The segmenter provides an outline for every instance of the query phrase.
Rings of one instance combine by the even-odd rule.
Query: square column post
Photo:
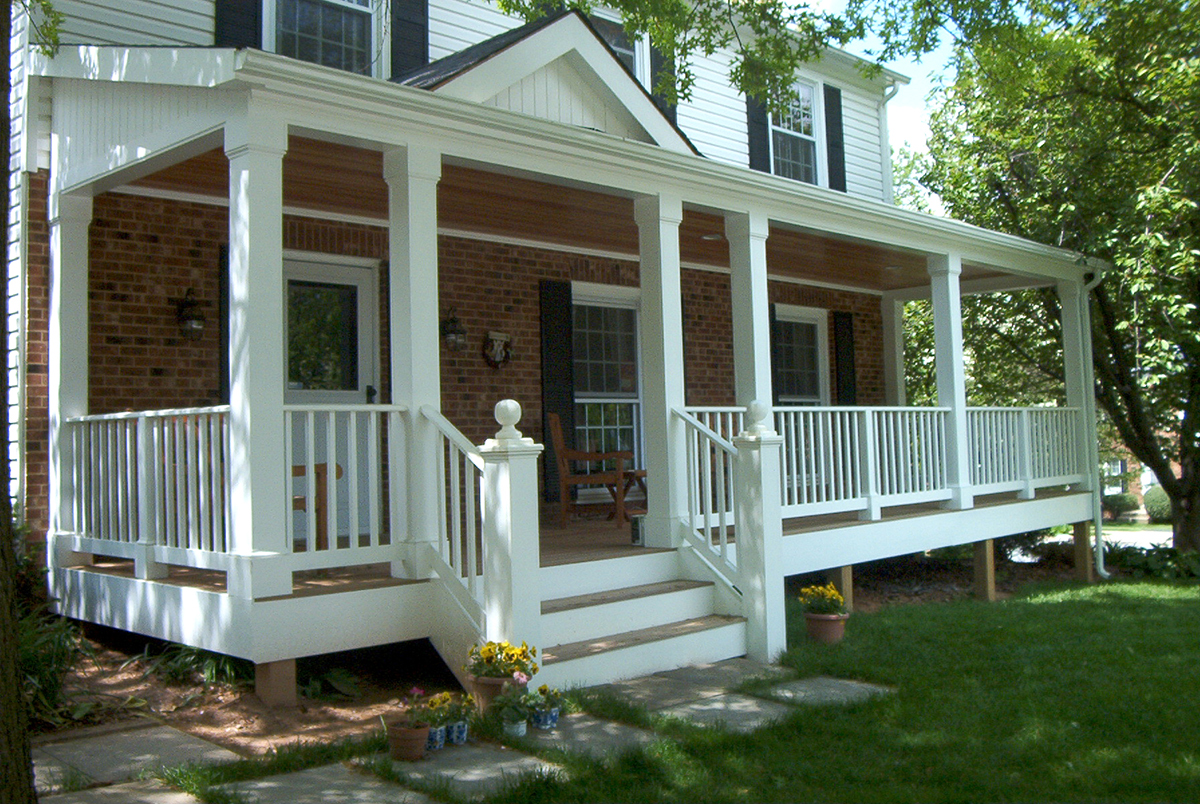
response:
[[[393,522],[393,534],[406,527],[405,542],[434,541],[438,533],[438,507],[437,468],[442,461],[437,429],[419,411],[425,405],[440,411],[440,351],[438,285],[437,186],[441,176],[441,153],[432,148],[413,145],[384,153],[383,172],[389,195],[389,299],[391,391],[392,403],[409,405],[411,426],[408,461],[392,460],[392,470],[401,474],[392,483],[393,495],[398,498],[392,508],[394,515],[407,509],[407,522]],[[428,567],[409,566],[410,574],[426,576]],[[402,568],[393,564],[393,574],[402,575]]]
[[[677,523],[687,514],[686,447],[682,423],[673,415],[672,409],[685,405],[682,310],[679,247],[679,226],[682,220],[682,204],[680,198],[660,195],[641,197],[634,201],[635,220],[639,230],[640,280],[642,290],[641,337],[645,386],[643,392],[643,421],[647,475],[648,509],[645,521],[645,542],[648,547],[678,547]]]
[[[904,321],[904,301],[886,292],[881,299],[882,328],[883,340],[882,353],[884,364],[884,387],[886,404],[894,406],[906,406],[906,398],[903,325]]]
[[[759,400],[769,405],[774,398],[772,386],[771,365],[770,317],[767,272],[766,245],[769,229],[767,217],[760,213],[726,213],[725,230],[729,245],[733,331],[733,341],[736,399]]]
[[[89,278],[89,228],[93,215],[93,201],[91,197],[54,194],[50,198],[49,221],[50,257],[50,299],[48,349],[49,442],[50,446],[48,507],[51,534],[76,531],[84,524],[74,521],[74,457],[72,442],[65,429],[64,420],[88,413],[89,340],[88,284]]]
[[[973,493],[969,460],[969,438],[966,405],[960,287],[961,255],[953,254],[931,256],[928,260],[928,271],[931,278],[932,302],[934,317],[938,406],[950,408],[947,432],[947,469],[949,486],[952,495],[947,507],[958,509],[969,508],[973,506]]]
[[[1079,282],[1058,282],[1056,289],[1060,304],[1063,347],[1065,393],[1067,406],[1079,409],[1080,418],[1075,447],[1078,462],[1085,477],[1083,487],[1089,489],[1097,488],[1098,460],[1091,460],[1092,447],[1097,445],[1094,416],[1089,416],[1089,408],[1094,404],[1090,362],[1086,358],[1085,338],[1090,334],[1085,326],[1085,309],[1086,297]]]
[[[535,646],[541,644],[540,541],[537,461],[544,447],[523,436],[515,427],[521,416],[521,407],[515,400],[507,399],[495,405],[495,417],[502,428],[480,448],[484,461],[483,482],[484,606],[486,621],[484,639],[491,641],[526,642]]]
[[[235,597],[250,598],[290,594],[293,589],[284,554],[290,553],[284,524],[288,494],[283,403],[285,378],[284,297],[282,258],[282,159],[287,147],[287,128],[282,119],[250,104],[238,119],[229,122],[225,131],[225,152],[229,161],[229,217],[230,481],[232,553],[241,558],[228,572],[228,589]]]
[[[745,431],[731,440],[738,451],[734,461],[735,527],[738,566],[742,584],[744,611],[747,621],[747,656],[761,662],[773,662],[786,647],[786,621],[784,591],[780,473],[783,438],[772,429],[771,407],[759,401],[752,401],[748,406]]]

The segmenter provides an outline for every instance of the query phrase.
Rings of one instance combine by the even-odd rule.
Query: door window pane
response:
[[[358,386],[358,333],[357,290],[355,286],[292,280],[288,284],[288,388],[295,390],[356,390]]]

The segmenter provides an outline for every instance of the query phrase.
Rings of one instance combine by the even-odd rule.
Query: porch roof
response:
[[[555,203],[583,215],[584,227],[608,232],[608,242],[586,244],[622,255],[637,254],[632,218],[624,210],[634,197],[666,193],[681,196],[688,213],[683,231],[695,230],[693,247],[684,249],[684,260],[719,267],[726,259],[724,243],[704,237],[727,211],[760,211],[771,220],[771,244],[792,253],[825,253],[824,275],[787,267],[796,278],[880,292],[924,288],[928,281],[924,268],[926,254],[959,253],[964,261],[964,285],[1026,285],[1081,279],[1086,269],[1078,254],[946,218],[941,218],[610,135],[256,51],[189,49],[95,47],[65,50],[53,59],[35,58],[34,72],[74,86],[67,102],[96,106],[98,98],[111,83],[157,83],[182,108],[167,121],[151,121],[130,114],[110,122],[111,142],[92,144],[105,158],[68,153],[96,130],[83,114],[55,116],[54,124],[66,151],[56,186],[63,190],[96,192],[125,186],[152,173],[150,161],[180,163],[213,148],[213,122],[224,114],[225,124],[246,113],[247,90],[288,123],[294,145],[287,158],[310,161],[300,138],[315,143],[319,164],[337,163],[360,198],[385,190],[377,162],[384,151],[417,143],[431,145],[443,153],[447,189],[457,178],[488,176],[534,203],[555,187]],[[285,202],[308,209],[383,218],[386,205],[373,211],[337,209],[336,202],[291,197]],[[183,188],[185,192],[228,198],[224,187]],[[165,170],[145,183],[163,185]],[[219,150],[198,158],[223,159]],[[129,148],[130,142],[149,142],[149,147]],[[515,223],[509,235],[526,236]],[[201,101],[214,90],[220,97]]]

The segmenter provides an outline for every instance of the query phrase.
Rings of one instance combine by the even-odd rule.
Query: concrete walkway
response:
[[[713,664],[688,667],[596,688],[642,705],[654,713],[690,721],[700,726],[747,732],[762,728],[794,711],[794,705],[846,704],[891,691],[884,687],[829,678],[791,679],[788,671],[741,658]],[[152,781],[136,781],[138,775],[164,765],[229,761],[242,758],[227,750],[167,726],[151,725],[146,727],[112,731],[38,745],[33,752],[40,799],[60,804],[94,804],[128,802],[151,804],[192,804],[194,798]],[[254,804],[367,804],[401,802],[424,804],[434,799],[376,777],[365,767],[383,757],[355,763],[338,764],[231,785],[229,789]],[[473,741],[462,747],[449,746],[416,763],[391,762],[395,775],[418,785],[444,787],[467,799],[491,793],[525,773],[560,774],[561,768],[529,753],[489,743]],[[557,749],[601,758],[648,745],[659,738],[651,732],[581,714],[562,717],[556,731],[530,730],[526,740],[528,749]],[[730,692],[752,678],[778,678],[767,699]]]

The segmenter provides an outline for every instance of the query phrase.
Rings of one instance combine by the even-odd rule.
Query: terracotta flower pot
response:
[[[510,677],[492,677],[467,675],[467,686],[473,696],[480,714],[484,714],[495,698],[500,695],[506,683],[523,689],[526,684],[518,684]]]
[[[837,643],[844,637],[845,623],[850,614],[825,614],[805,613],[806,628],[809,638],[815,641],[827,644]]]
[[[408,721],[395,721],[387,724],[387,738],[389,746],[389,754],[392,759],[406,761],[415,761],[424,757],[430,730],[429,726],[414,727],[409,725]]]

